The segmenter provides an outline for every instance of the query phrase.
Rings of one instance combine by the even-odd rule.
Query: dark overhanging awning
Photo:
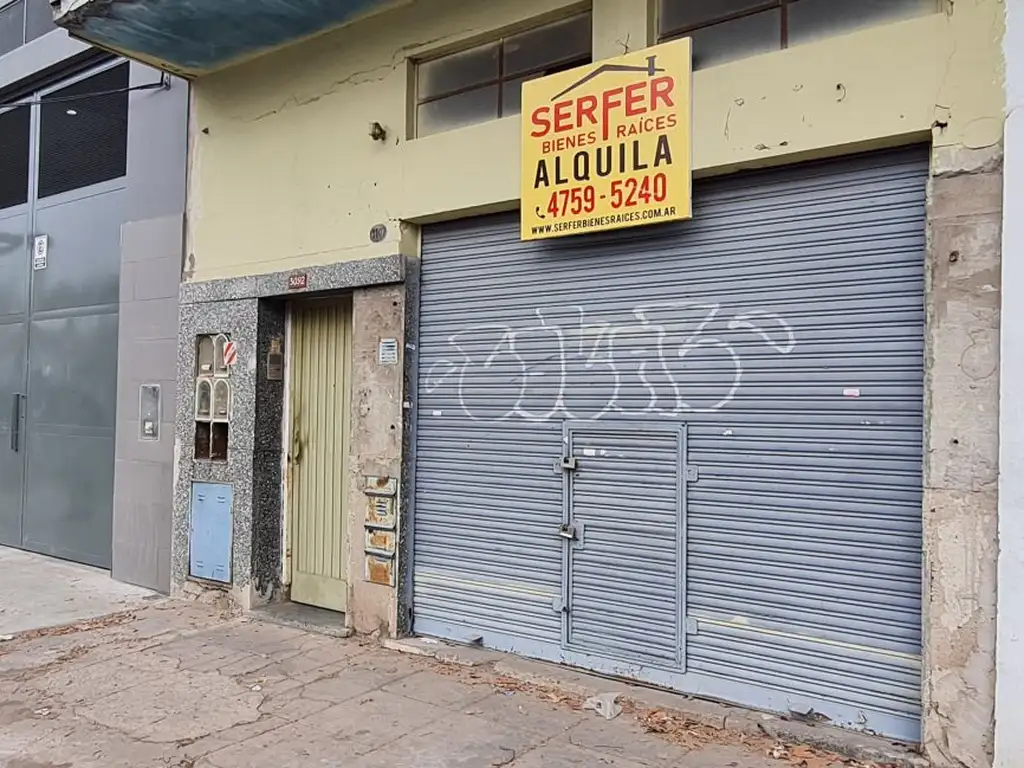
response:
[[[182,75],[198,75],[216,70],[237,61],[334,27],[378,9],[395,5],[395,1],[381,0],[53,0],[58,23],[74,36],[96,45],[161,67]]]

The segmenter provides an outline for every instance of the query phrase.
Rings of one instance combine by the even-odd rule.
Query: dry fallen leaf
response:
[[[787,748],[783,744],[779,743],[774,745],[768,749],[767,756],[776,759],[790,759],[790,754]]]

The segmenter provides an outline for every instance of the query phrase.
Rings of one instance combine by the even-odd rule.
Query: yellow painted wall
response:
[[[414,140],[407,140],[410,58],[460,45],[573,6],[561,0],[421,0],[197,81],[194,87],[189,243],[191,279],[195,281],[291,269],[394,253],[402,239],[398,221],[426,222],[463,213],[516,207],[519,185],[519,119],[514,117]],[[694,165],[699,176],[933,136],[936,146],[980,148],[1001,140],[1003,115],[1002,58],[1003,4],[998,0],[949,3],[950,10],[698,71],[694,77]],[[593,0],[595,58],[646,45],[650,32],[647,0]],[[370,121],[378,121],[390,130],[386,143],[374,142],[367,136]],[[381,244],[370,244],[369,228],[389,222],[389,237]]]

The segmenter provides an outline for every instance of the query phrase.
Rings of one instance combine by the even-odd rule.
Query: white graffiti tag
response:
[[[472,326],[449,337],[449,345],[458,353],[456,359],[438,359],[430,365],[423,383],[427,396],[453,386],[462,412],[472,420],[493,422],[516,418],[540,423],[554,419],[599,419],[611,413],[674,415],[717,411],[731,403],[744,382],[743,352],[767,349],[787,356],[798,344],[789,322],[774,313],[756,309],[723,317],[720,304],[711,302],[675,301],[635,306],[630,321],[619,324],[589,318],[585,307],[576,306],[560,310],[534,310],[535,322],[518,328],[502,324]]]

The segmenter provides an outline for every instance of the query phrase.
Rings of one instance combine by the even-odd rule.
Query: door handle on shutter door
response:
[[[20,452],[21,413],[21,408],[23,395],[19,393],[13,393],[13,399],[11,421],[11,426],[10,449],[15,452]]]

